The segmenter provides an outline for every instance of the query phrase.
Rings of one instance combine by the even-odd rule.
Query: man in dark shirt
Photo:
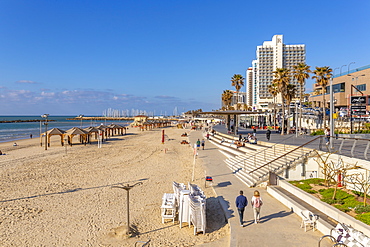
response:
[[[247,198],[243,195],[243,191],[241,189],[240,194],[236,199],[236,206],[238,210],[240,220],[240,224],[243,228],[243,216],[245,207],[249,204],[248,203]]]

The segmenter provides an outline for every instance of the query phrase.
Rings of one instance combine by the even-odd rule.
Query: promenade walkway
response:
[[[264,188],[257,188],[260,191],[264,204],[261,210],[261,224],[254,224],[253,213],[250,203],[246,209],[244,216],[244,227],[240,227],[237,210],[235,204],[235,199],[238,195],[240,190],[243,190],[249,202],[253,194],[254,188],[249,188],[236,177],[226,165],[224,161],[226,158],[218,149],[218,148],[208,141],[206,141],[205,150],[199,150],[197,159],[201,159],[205,167],[207,176],[213,176],[213,187],[226,214],[226,217],[229,223],[231,231],[229,244],[225,239],[201,246],[212,246],[216,247],[223,246],[249,246],[268,247],[272,246],[276,247],[280,246],[283,247],[296,246],[309,247],[318,245],[318,241],[323,234],[318,231],[311,231],[304,232],[303,228],[300,228],[301,218],[277,200],[268,194]],[[203,139],[203,131],[200,130],[196,131],[191,131],[189,137],[191,144],[195,143],[197,139]],[[330,246],[329,242],[323,241],[321,246],[325,247]],[[220,131],[224,126],[217,126],[216,130]],[[272,135],[272,141],[275,135]]]

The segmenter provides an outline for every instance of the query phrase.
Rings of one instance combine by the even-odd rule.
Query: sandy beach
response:
[[[134,246],[136,241],[143,241],[151,239],[152,246],[192,246],[213,241],[228,235],[228,226],[225,222],[222,210],[211,187],[204,188],[204,170],[200,160],[197,161],[194,183],[199,185],[204,190],[207,197],[207,229],[205,234],[193,235],[193,227],[184,227],[180,229],[178,222],[174,224],[170,221],[162,224],[160,213],[161,200],[163,193],[172,193],[172,181],[186,184],[191,180],[193,164],[193,152],[189,145],[181,145],[182,133],[191,131],[171,127],[165,129],[166,138],[165,144],[161,144],[161,129],[141,132],[134,128],[130,128],[125,136],[113,136],[99,148],[96,142],[86,145],[79,144],[62,148],[60,138],[56,136],[51,137],[51,147],[46,150],[40,146],[39,138],[17,141],[18,146],[14,146],[10,143],[0,143],[0,149],[5,155],[0,155],[0,179],[1,183],[0,206],[0,246]],[[126,223],[126,190],[111,187],[120,183],[133,185],[138,182],[143,183],[130,190],[130,219],[134,232],[133,237],[127,239],[122,233]],[[79,138],[75,137],[74,142]]]

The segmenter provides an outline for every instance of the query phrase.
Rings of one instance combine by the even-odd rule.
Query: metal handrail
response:
[[[274,145],[267,147],[261,150],[256,153],[250,155],[242,160],[235,163],[236,164],[241,163],[250,158],[254,156],[255,157],[259,154],[266,151],[266,150],[271,148],[275,148],[276,144],[277,145],[282,143],[275,143]],[[293,137],[296,137],[293,135],[289,137],[282,140],[283,143],[284,141],[283,145],[284,143],[284,151],[285,149],[285,141]]]
[[[283,157],[287,157],[287,155],[307,145],[308,144],[309,144],[315,141],[320,138],[323,138],[323,136],[318,136],[318,137],[306,143],[301,145],[296,148],[295,148],[288,152],[274,159],[259,167],[249,172],[250,174],[270,164]]]

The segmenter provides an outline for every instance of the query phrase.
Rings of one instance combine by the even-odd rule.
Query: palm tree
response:
[[[276,68],[276,71],[273,71],[275,79],[273,81],[274,85],[275,83],[277,87],[279,93],[281,93],[282,105],[282,130],[281,135],[284,135],[285,123],[285,100],[283,96],[284,95],[285,95],[287,90],[287,86],[290,82],[290,73],[288,69],[286,68]]]
[[[326,112],[325,107],[326,109],[325,102],[325,94],[326,88],[329,82],[329,80],[332,76],[332,70],[329,66],[326,66],[322,67],[316,67],[316,69],[312,72],[316,75],[312,76],[313,79],[316,79],[316,81],[322,88],[322,95],[323,99],[322,104],[323,120],[324,124],[324,128],[326,128]]]
[[[304,63],[300,63],[297,65],[295,65],[294,64],[292,74],[293,72],[293,78],[297,79],[300,85],[300,113],[299,128],[303,127],[302,126],[302,111],[303,93],[303,88],[306,79],[310,78],[309,72],[310,73],[311,73],[310,66]]]
[[[278,93],[278,89],[276,84],[272,83],[274,84],[269,85],[268,87],[268,91],[273,97],[273,106],[274,108],[273,107],[274,117],[274,129],[276,125],[276,97]]]
[[[229,109],[230,106],[232,101],[233,93],[232,91],[228,90],[224,90],[222,96],[222,101],[224,104],[225,106],[226,104],[226,109]]]
[[[290,116],[290,104],[295,96],[296,94],[296,86],[292,84],[287,84],[286,90],[286,94],[285,92],[284,97],[287,103],[288,109],[288,119]],[[288,124],[287,127],[287,133],[291,132],[290,131],[290,124]],[[297,132],[297,129],[296,130]]]
[[[237,104],[239,100],[238,97],[240,89],[244,86],[244,79],[242,75],[238,74],[234,74],[232,78],[231,79],[232,84],[230,84],[234,87],[235,87],[237,94],[237,99],[235,103],[236,103],[237,107],[238,110],[239,108]]]

